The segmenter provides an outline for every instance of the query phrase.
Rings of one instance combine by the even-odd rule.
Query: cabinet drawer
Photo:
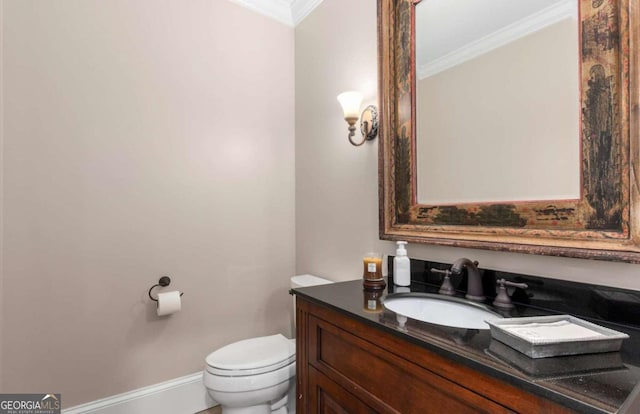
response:
[[[323,374],[380,412],[420,413],[437,412],[462,413],[508,413],[512,411],[428,370],[345,331],[332,324],[309,315],[309,364]]]

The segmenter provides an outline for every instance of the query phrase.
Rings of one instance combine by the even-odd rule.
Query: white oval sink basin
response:
[[[414,319],[429,323],[451,327],[471,329],[490,329],[489,325],[484,322],[488,320],[502,319],[502,316],[490,310],[483,305],[470,302],[457,298],[427,294],[400,294],[387,296],[383,303],[386,308],[398,314]]]

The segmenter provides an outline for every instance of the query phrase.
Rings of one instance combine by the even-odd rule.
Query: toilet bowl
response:
[[[295,339],[288,339],[279,333],[275,335],[246,339],[227,345],[209,354],[206,358],[206,365],[203,375],[203,382],[210,396],[221,406],[223,414],[282,414],[295,413]],[[291,277],[291,286],[295,288],[322,284],[333,283],[328,280],[309,275]]]
[[[224,414],[269,414],[282,407],[274,407],[275,402],[283,406],[287,401],[281,402],[288,392],[295,374],[295,340],[286,338],[280,334],[270,336],[253,338],[233,343],[213,352],[207,356],[204,377],[205,386],[213,399],[221,405]]]

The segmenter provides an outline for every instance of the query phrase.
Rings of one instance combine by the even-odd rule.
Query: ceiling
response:
[[[289,26],[294,27],[315,9],[323,0],[229,0],[231,1],[267,16]]]

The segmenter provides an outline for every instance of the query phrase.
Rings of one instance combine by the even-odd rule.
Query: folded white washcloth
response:
[[[592,330],[583,326],[575,324],[568,320],[562,320],[560,321],[545,323],[538,322],[525,324],[502,325],[501,328],[534,344],[538,343],[572,341],[579,340],[598,339],[606,336],[601,333]]]

